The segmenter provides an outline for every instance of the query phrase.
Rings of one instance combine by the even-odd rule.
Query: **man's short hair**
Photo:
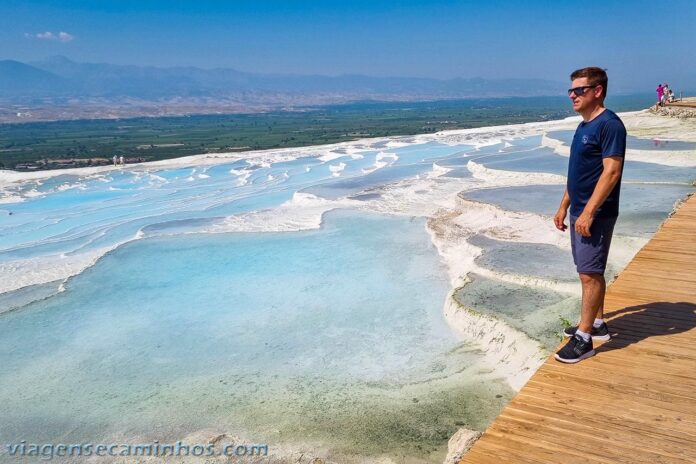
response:
[[[571,81],[578,78],[588,78],[588,85],[601,85],[603,89],[602,92],[602,97],[605,98],[607,94],[608,78],[606,70],[598,67],[586,67],[574,71],[570,76]]]

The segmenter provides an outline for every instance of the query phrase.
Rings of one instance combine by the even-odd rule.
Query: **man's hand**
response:
[[[584,211],[578,218],[575,223],[575,231],[582,236],[587,237],[591,236],[590,229],[594,219],[592,215]]]
[[[575,223],[575,231],[582,236],[587,237],[591,236],[590,229],[594,219],[594,215],[599,209],[615,186],[621,177],[621,170],[623,163],[623,158],[620,156],[608,156],[603,159],[603,170],[600,176],[592,194],[583,211]]]
[[[554,217],[554,224],[557,229],[561,231],[565,231],[567,228],[566,224],[564,223],[567,213],[567,209],[565,208],[559,208],[559,209]]]

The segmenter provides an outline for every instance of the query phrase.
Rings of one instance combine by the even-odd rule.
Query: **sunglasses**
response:
[[[569,97],[573,93],[577,96],[583,96],[587,89],[598,87],[597,86],[599,85],[593,85],[591,86],[583,86],[572,88],[567,91]]]

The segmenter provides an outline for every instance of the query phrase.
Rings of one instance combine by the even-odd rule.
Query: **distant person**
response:
[[[657,100],[656,109],[660,106],[662,106],[662,102],[664,93],[664,90],[662,84],[660,83],[656,89],[657,95]]]
[[[112,159],[113,161],[114,166],[116,166],[118,163],[118,158],[115,154]]]
[[[607,92],[608,76],[602,68],[589,67],[574,71],[571,75],[571,87],[568,91],[574,110],[580,114],[583,120],[577,128],[571,146],[566,189],[553,221],[558,230],[565,231],[567,227],[564,222],[570,207],[570,237],[572,254],[582,286],[582,301],[580,322],[577,326],[566,328],[562,335],[570,338],[569,342],[555,354],[555,359],[565,363],[575,363],[595,354],[593,340],[610,340],[609,330],[603,318],[605,289],[606,285],[604,277],[613,230],[619,213],[619,197],[626,143],[626,130],[620,118],[612,111],[603,107]]]
[[[121,165],[124,165],[125,164],[124,160],[124,156],[120,156],[120,160],[119,160]]]
[[[663,90],[662,105],[663,107],[667,102],[667,98],[669,90],[670,90],[668,85],[666,82],[663,86]]]
[[[667,101],[668,103],[672,103],[676,100],[675,99],[674,93],[672,89],[669,89],[667,95]]]

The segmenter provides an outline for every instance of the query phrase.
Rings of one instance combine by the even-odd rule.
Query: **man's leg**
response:
[[[567,328],[563,331],[563,335],[570,338],[569,342],[556,353],[555,359],[565,363],[575,363],[594,355],[593,338],[601,340],[610,340],[610,335],[605,324],[599,324],[594,335],[593,326],[596,318],[603,319],[603,314],[606,285],[604,275],[615,219],[596,219],[593,224],[591,237],[587,238],[574,233],[574,219],[571,215],[571,247],[575,264],[581,281],[582,287],[581,317],[578,326]]]
[[[592,236],[588,239],[577,235],[574,230],[574,219],[571,215],[571,245],[573,256],[582,285],[582,296],[581,322],[587,312],[592,309],[596,312],[594,318],[603,320],[604,314],[604,298],[606,287],[604,275],[616,218],[602,219],[596,219],[592,227]],[[582,327],[586,327],[581,323],[580,330],[586,332]],[[589,322],[591,328],[594,319]]]
[[[595,318],[603,319],[603,310],[606,285],[603,274],[594,273],[590,274],[584,273],[579,274],[582,286],[582,295],[581,318],[578,328],[581,332],[589,334],[592,332],[592,328]]]

